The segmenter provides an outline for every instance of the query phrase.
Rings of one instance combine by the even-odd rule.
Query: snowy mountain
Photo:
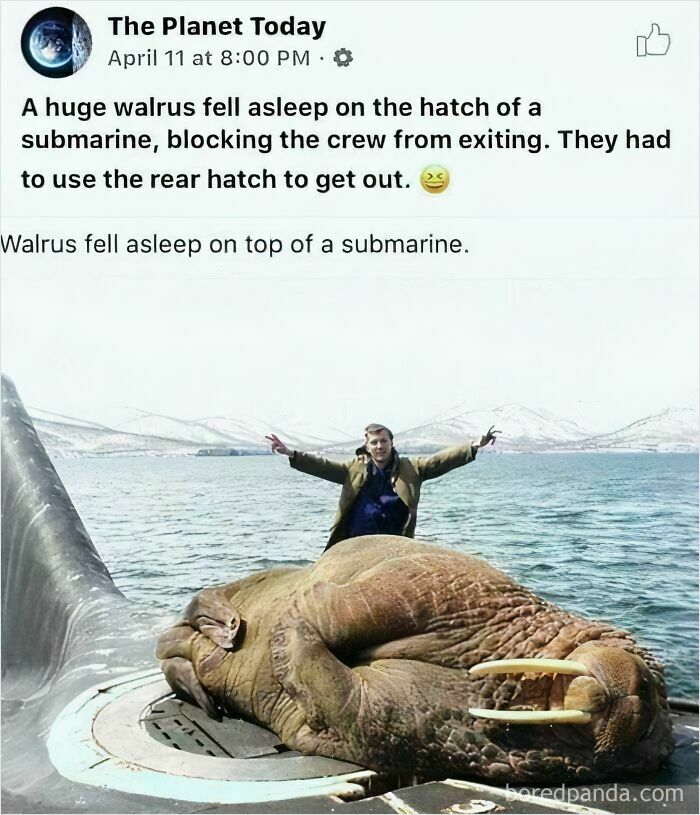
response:
[[[436,450],[444,447],[461,443],[468,439],[478,438],[493,425],[502,430],[494,449],[512,452],[536,451],[554,448],[561,443],[571,443],[589,437],[590,433],[572,421],[560,418],[546,411],[535,411],[518,404],[506,404],[490,410],[462,411],[458,408],[436,417],[428,423],[396,435],[396,444],[399,449],[407,452]]]
[[[141,414],[119,425],[116,429],[124,432],[133,433],[145,436],[152,436],[185,442],[202,446],[228,445],[230,441],[227,435],[196,420],[184,420],[163,415],[141,412]]]
[[[79,414],[74,417],[75,420],[83,424],[95,424],[112,429],[118,429],[125,424],[144,415],[144,411],[140,409],[123,406],[115,406],[93,405],[86,403]],[[31,415],[34,415],[34,409],[30,406],[28,409]]]
[[[103,427],[96,424],[84,424],[69,418],[65,422],[50,420],[37,416],[41,411],[31,410],[32,420],[42,442],[50,454],[62,457],[71,457],[85,455],[168,455],[188,453],[194,454],[198,448],[190,444],[161,438],[126,433]]]
[[[244,454],[263,454],[269,452],[269,445],[264,436],[274,432],[295,449],[318,450],[330,447],[340,438],[349,438],[344,432],[306,424],[292,430],[254,419],[235,419],[227,417],[211,417],[198,420],[185,420],[130,408],[115,409],[115,417],[121,419],[115,427],[52,413],[36,408],[30,408],[30,414],[43,443],[52,454],[63,456],[87,455],[174,454],[196,454],[200,449],[215,450],[232,450]]]
[[[290,413],[277,418],[274,423],[273,432],[278,434],[278,431],[290,434],[301,441],[308,440],[308,444],[323,447],[341,442],[353,443],[357,440],[358,433],[350,433],[333,425],[320,424],[310,421],[304,417],[294,413]],[[308,449],[303,447],[299,449]]]
[[[262,454],[270,452],[264,436],[272,432],[296,449],[352,455],[360,440],[333,428],[302,422],[299,426],[271,424],[250,418],[210,417],[197,420],[185,420],[132,409],[119,409],[121,421],[116,428],[31,408],[30,413],[41,438],[50,453],[62,456],[91,455],[152,455],[195,454],[201,449],[236,452],[240,454]],[[533,410],[518,404],[507,404],[488,410],[464,411],[457,407],[415,428],[397,433],[395,439],[396,447],[403,453],[430,452],[480,437],[492,424],[502,431],[495,446],[486,449],[490,452],[576,452],[634,451],[693,452],[698,450],[698,416],[691,408],[670,408],[656,415],[644,418],[611,433],[593,435],[577,424],[541,409]]]
[[[272,433],[278,435],[291,447],[302,450],[315,450],[324,449],[337,443],[339,439],[351,438],[341,430],[313,424],[305,421],[279,420],[270,423],[249,418],[235,419],[224,417],[214,417],[199,420],[199,424],[213,429],[225,436],[228,440],[228,445],[270,448],[264,437]]]
[[[602,451],[629,450],[667,452],[694,452],[698,450],[698,412],[690,408],[668,408],[660,413],[637,421],[612,433],[594,436],[581,441],[577,448],[586,451]]]

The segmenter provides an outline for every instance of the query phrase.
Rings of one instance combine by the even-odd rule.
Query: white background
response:
[[[89,418],[94,406],[127,405],[183,418],[247,414],[274,421],[304,419],[356,431],[368,421],[382,421],[400,431],[460,401],[477,410],[515,401],[577,419],[590,430],[609,430],[667,407],[697,404],[698,6],[692,2],[500,3],[344,2],[244,3],[72,2],[93,30],[93,53],[86,67],[72,77],[56,81],[33,73],[18,48],[22,27],[41,3],[2,2],[2,200],[3,232],[79,237],[118,231],[121,235],[314,237],[417,236],[460,237],[470,251],[456,256],[286,256],[268,260],[240,254],[228,257],[2,256],[3,370],[14,378],[24,401],[48,410]],[[52,127],[62,132],[150,132],[162,145],[167,128],[205,132],[241,127],[244,131],[371,132],[475,133],[494,128],[542,132],[550,149],[534,155],[522,150],[369,151],[165,152],[21,150],[20,133],[46,132]],[[401,170],[411,186],[405,190],[343,190],[321,195],[312,190],[67,191],[21,189],[19,172],[101,171],[117,167],[134,171],[220,171],[375,172]],[[188,118],[166,120],[102,118],[87,122],[20,115],[25,101],[147,99],[193,100],[231,95],[250,99],[363,100],[369,109],[365,118],[285,121]],[[113,37],[106,17],[119,14],[159,22],[163,14],[213,20],[256,15],[327,20],[323,37]],[[106,66],[111,52],[196,51],[310,49],[311,68],[167,68],[165,64],[126,71]],[[403,100],[434,99],[538,100],[544,108],[540,118],[374,119],[369,110],[373,97]],[[620,134],[615,152],[562,150],[557,129]],[[432,161],[447,165],[453,177],[447,193],[431,197],[417,184],[419,171]],[[672,129],[671,150],[624,150],[625,128],[650,134]],[[636,36],[649,33],[652,21],[673,39],[665,57],[636,57]],[[331,58],[340,46],[353,50],[353,65],[339,70]]]

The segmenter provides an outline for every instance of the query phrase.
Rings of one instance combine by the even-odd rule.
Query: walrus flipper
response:
[[[304,714],[310,727],[318,733],[331,729],[340,733],[346,733],[353,728],[370,688],[365,680],[348,665],[355,665],[355,656],[364,649],[396,638],[414,635],[418,629],[417,621],[407,604],[387,596],[379,580],[373,577],[353,584],[336,584],[319,580],[285,611],[272,631],[271,650],[273,674]]]
[[[332,654],[316,629],[299,615],[284,618],[273,630],[271,641],[272,673],[293,700],[306,714],[308,725],[318,733],[331,729],[336,730],[344,721],[353,722],[360,709],[361,685],[360,677]]]
[[[326,581],[319,581],[304,593],[302,611],[304,617],[317,629],[324,641],[334,653],[351,655],[376,645],[416,635],[422,630],[422,620],[413,607],[418,604],[411,602],[411,587],[399,598],[387,592],[385,579],[375,576],[350,584],[337,585]]]
[[[234,650],[236,638],[242,623],[241,616],[233,606],[223,589],[219,587],[213,587],[202,591],[192,600],[185,611],[184,619],[178,624],[187,623],[221,647],[229,651]]]
[[[165,675],[165,679],[177,696],[191,702],[204,710],[210,718],[222,721],[222,716],[209,695],[204,688],[197,677],[193,665],[189,660],[182,657],[173,657],[161,661],[161,669]]]

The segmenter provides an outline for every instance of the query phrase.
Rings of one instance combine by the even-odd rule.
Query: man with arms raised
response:
[[[326,549],[347,538],[375,534],[390,534],[414,537],[421,485],[424,481],[441,476],[449,471],[473,461],[478,450],[496,441],[497,430],[492,427],[480,439],[443,450],[433,455],[412,458],[400,457],[393,445],[393,434],[385,425],[371,424],[365,428],[365,444],[356,451],[356,458],[349,462],[338,462],[290,449],[274,433],[266,437],[271,443],[271,451],[289,456],[291,468],[343,485],[338,508]]]

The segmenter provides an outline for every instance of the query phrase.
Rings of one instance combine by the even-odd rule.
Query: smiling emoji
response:
[[[430,165],[423,170],[420,176],[420,182],[424,190],[432,194],[442,193],[447,189],[450,179],[450,175],[447,169],[438,165]]]

